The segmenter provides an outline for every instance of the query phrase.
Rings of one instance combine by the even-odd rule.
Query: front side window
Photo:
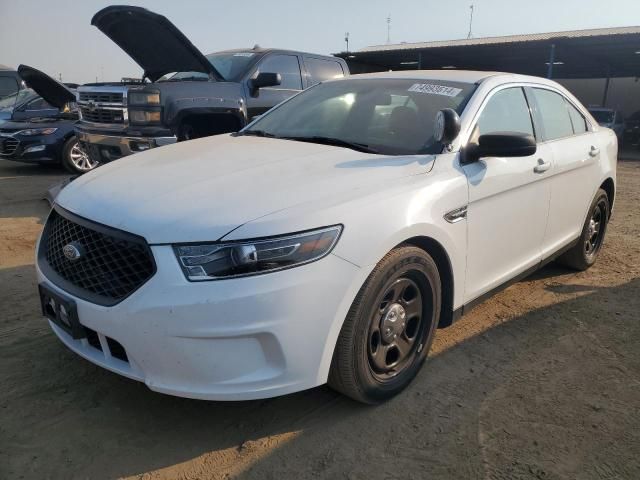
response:
[[[534,135],[532,122],[528,104],[522,88],[517,87],[500,90],[489,99],[478,120],[477,126],[478,130],[477,134],[481,135],[500,132],[514,132]]]
[[[298,90],[302,90],[302,80],[297,56],[293,55],[268,55],[259,65],[256,75],[260,72],[280,73],[282,80],[280,85],[275,88]]]
[[[534,98],[535,98],[544,130],[544,139],[547,141],[558,139],[573,135],[573,128],[565,99],[559,94],[549,90],[537,88],[532,88]]]
[[[344,77],[344,72],[340,63],[330,60],[319,59],[307,57],[305,60],[305,64],[309,73],[311,83],[314,84],[322,82],[326,80]]]
[[[317,85],[299,94],[263,116],[242,133],[268,136],[320,143],[328,143],[327,138],[366,147],[368,151],[389,155],[406,155],[426,153],[441,153],[442,145],[433,138],[436,114],[440,109],[451,108],[460,114],[475,89],[474,84],[436,80],[388,79],[373,78],[360,80],[350,79],[331,81]]]

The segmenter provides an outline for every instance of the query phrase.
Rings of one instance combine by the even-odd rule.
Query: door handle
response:
[[[551,166],[551,162],[545,162],[545,160],[541,158],[540,157],[537,161],[537,165],[533,169],[535,173],[543,173],[547,171]]]
[[[595,146],[591,146],[589,153],[590,156],[593,157],[597,156],[600,152],[600,150],[599,148]]]

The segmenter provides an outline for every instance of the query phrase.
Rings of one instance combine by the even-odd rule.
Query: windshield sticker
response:
[[[461,93],[462,89],[440,85],[428,84],[422,84],[416,83],[411,86],[408,90],[410,92],[415,92],[429,94],[441,95],[450,97],[454,97]]]
[[[254,53],[248,52],[237,52],[239,53],[234,53],[233,56],[238,57],[251,57],[255,54]]]

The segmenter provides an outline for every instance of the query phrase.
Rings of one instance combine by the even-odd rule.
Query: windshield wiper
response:
[[[254,136],[270,138],[280,138],[273,134],[267,132],[263,130],[259,130],[255,129],[256,130],[249,130],[238,132],[234,135],[237,136]]]
[[[376,154],[378,151],[368,145],[336,138],[323,136],[289,136],[285,137],[279,137],[284,139],[298,141],[328,145],[349,148],[357,151]]]

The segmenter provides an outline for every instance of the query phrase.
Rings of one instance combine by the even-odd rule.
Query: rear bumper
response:
[[[107,135],[101,134],[84,132],[77,129],[76,134],[81,145],[92,159],[101,163],[107,163],[129,155],[154,148],[175,143],[178,139],[174,136],[150,137],[124,136]]]

